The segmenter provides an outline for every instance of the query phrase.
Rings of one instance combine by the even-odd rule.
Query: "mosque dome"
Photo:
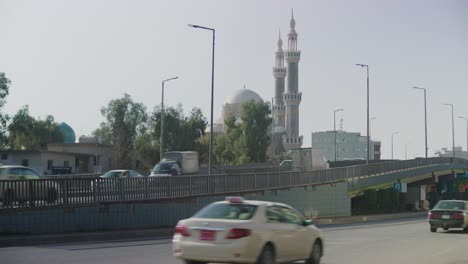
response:
[[[64,143],[75,143],[76,137],[74,130],[67,124],[63,122],[59,124],[59,128],[60,130],[64,136]]]
[[[255,92],[251,90],[244,88],[245,89],[240,89],[236,91],[227,99],[226,103],[229,104],[242,104],[244,103],[252,100],[256,102],[263,102],[262,98]]]

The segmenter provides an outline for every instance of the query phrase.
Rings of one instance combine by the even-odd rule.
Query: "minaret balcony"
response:
[[[285,53],[286,61],[289,62],[299,62],[301,54],[301,51],[286,51]]]
[[[275,77],[283,78],[285,77],[287,73],[287,69],[284,67],[273,67],[273,73]]]
[[[303,136],[284,136],[283,139],[283,143],[286,144],[295,144],[302,145],[303,141]]]
[[[283,96],[284,101],[288,102],[292,102],[295,101],[300,102],[302,98],[302,93],[300,92],[291,92],[289,93],[285,93]]]
[[[272,109],[274,112],[284,112],[286,110],[286,106],[284,105],[274,105]]]

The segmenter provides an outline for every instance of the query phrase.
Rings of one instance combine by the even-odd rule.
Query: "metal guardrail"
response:
[[[0,180],[0,209],[9,209],[47,207],[68,206],[96,204],[108,202],[126,202],[148,200],[155,200],[235,193],[240,193],[287,188],[302,186],[327,184],[328,183],[375,177],[375,179],[397,172],[421,169],[433,170],[440,166],[451,168],[468,168],[468,160],[445,158],[430,158],[391,162],[321,170],[235,174],[183,176],[128,178],[113,178],[107,179],[95,178],[90,175],[82,177],[57,177],[51,176],[46,179],[32,180]]]

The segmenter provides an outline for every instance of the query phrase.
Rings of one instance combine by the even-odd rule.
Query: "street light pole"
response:
[[[393,132],[391,138],[391,160],[393,160],[393,149],[394,135],[399,134],[399,132]]]
[[[423,90],[424,94],[424,103],[425,121],[425,157],[427,160],[428,156],[428,145],[427,128],[427,114],[426,93],[426,88],[417,87],[413,87],[413,89]]]
[[[198,28],[211,31],[212,33],[212,63],[211,84],[211,104],[210,125],[210,136],[209,157],[208,172],[210,176],[212,173],[212,164],[213,142],[213,116],[214,94],[214,74],[215,42],[215,29],[201,26],[198,25],[188,24],[189,27]]]
[[[452,146],[453,158],[455,158],[455,141],[454,124],[454,105],[452,104],[444,104],[442,105],[450,106],[451,108],[452,124]]]
[[[336,163],[337,159],[337,139],[336,122],[336,112],[342,111],[345,109],[338,109],[334,110],[334,160]]]
[[[466,126],[467,142],[467,146],[466,150],[467,154],[467,160],[468,158],[468,117],[459,116],[459,118],[467,120],[466,121]]]
[[[161,161],[163,157],[164,147],[164,120],[165,116],[164,103],[164,94],[165,82],[173,80],[178,79],[178,77],[174,77],[172,78],[166,79],[162,81],[162,88],[161,107],[161,117],[160,136],[160,159]]]
[[[370,118],[369,116],[370,114],[369,100],[369,65],[361,64],[355,64],[358,66],[365,67],[367,72],[367,118],[366,116],[367,124],[367,153],[366,164],[370,163],[369,162],[370,156]]]
[[[274,102],[274,98],[276,97],[272,97],[271,111],[272,117],[272,125],[271,123],[272,128],[271,132],[272,134],[271,138],[272,150],[272,154],[271,159],[272,157],[272,163],[274,163],[274,157],[275,153],[274,148],[274,117],[273,112]]]

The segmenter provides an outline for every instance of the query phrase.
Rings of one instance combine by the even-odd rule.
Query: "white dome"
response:
[[[242,104],[244,103],[252,100],[256,102],[263,102],[262,98],[255,92],[251,90],[247,89],[243,88],[245,89],[240,89],[234,92],[234,94],[228,98],[229,99],[225,102],[228,104]]]

